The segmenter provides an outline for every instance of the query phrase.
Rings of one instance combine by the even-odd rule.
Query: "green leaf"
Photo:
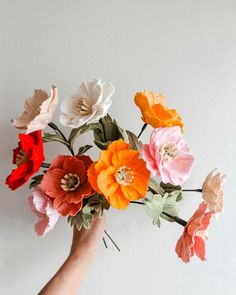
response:
[[[50,133],[44,132],[43,137],[43,141],[46,142],[50,142],[57,141],[62,143],[68,146],[68,143],[65,141],[64,140],[63,136],[56,130],[55,129],[55,133]]]
[[[81,155],[88,151],[88,150],[94,146],[90,145],[86,145],[81,147],[80,147],[78,151],[77,155]]]
[[[181,186],[175,186],[169,183],[166,184],[162,182],[161,181],[160,185],[163,190],[168,193],[173,192],[171,191],[175,191],[177,192],[178,190],[178,196],[177,194],[176,201],[178,202],[182,200],[183,199],[182,190]]]
[[[78,136],[89,131],[94,130],[99,127],[98,123],[89,123],[91,124],[87,124],[83,125],[80,127],[72,129],[68,139],[69,144],[73,145],[75,141]]]
[[[136,150],[138,150],[141,155],[141,153],[143,148],[143,144],[142,143],[135,134],[128,130],[126,130],[126,132],[128,136],[128,141],[130,145],[131,149]]]
[[[157,193],[162,195],[164,194],[164,190],[161,187],[157,181],[156,181],[151,177],[150,176],[148,188],[155,194]]]
[[[69,216],[67,220],[71,225],[72,226],[76,226],[79,231],[83,228],[87,229],[91,227],[91,224],[96,216],[101,217],[103,214],[104,209],[109,209],[109,205],[110,206],[104,197],[105,196],[103,196],[96,193],[91,197],[87,199],[86,198],[87,203],[79,213],[75,216]]]
[[[172,191],[172,192],[168,194],[168,196],[165,201],[163,209],[163,211],[172,216],[178,216],[179,214],[179,212],[176,205],[177,199],[179,195],[179,191]],[[169,217],[164,214],[160,214],[162,215],[160,216],[168,221],[172,222],[174,221],[173,219]]]
[[[42,174],[32,177],[32,180],[34,180],[30,183],[29,188],[30,189],[31,189],[35,187],[40,184],[42,180],[44,175]]]
[[[162,213],[164,206],[165,201],[168,195],[166,193],[162,198],[162,195],[160,194],[154,194],[151,199],[149,199],[145,198],[144,201],[146,208],[147,215],[152,219],[153,225],[158,225],[159,228],[160,226],[160,217]]]
[[[115,140],[117,140],[121,138],[128,142],[128,137],[125,131],[119,126],[118,125],[115,120],[111,120],[113,119],[107,114],[107,115],[99,120],[99,126],[94,131],[94,142],[101,150],[107,149],[108,145]]]

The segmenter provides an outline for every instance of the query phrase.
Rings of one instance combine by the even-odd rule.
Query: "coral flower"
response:
[[[54,227],[58,220],[59,216],[58,212],[54,209],[52,205],[52,201],[49,197],[45,195],[41,188],[41,186],[38,186],[34,188],[34,189],[31,196],[28,199],[28,201],[32,211],[39,217],[39,221],[35,224],[35,232],[36,232],[38,236],[40,236],[44,237],[49,231],[53,230]]]
[[[79,88],[76,94],[66,100],[62,101],[61,108],[62,113],[60,117],[60,121],[62,125],[74,128],[76,128],[88,123],[93,123],[98,121],[98,120],[106,115],[112,103],[111,98],[115,90],[114,86],[109,82],[101,82],[101,80],[96,80],[87,82],[83,82]]]
[[[50,97],[45,90],[41,89],[36,89],[33,96],[29,98],[25,101],[25,110],[22,115],[18,118],[13,120],[13,126],[19,129],[26,129],[26,134],[32,133],[32,132],[46,128],[48,124],[52,121],[52,118],[57,106],[58,101],[57,90],[56,86],[52,86]]]
[[[130,146],[121,139],[111,143],[106,150],[101,152],[100,159],[89,168],[88,173],[89,180],[94,190],[104,195],[108,202],[114,207],[120,209],[126,208],[131,200],[139,199],[145,196],[148,186],[150,173],[147,169],[144,160],[139,159],[139,151],[130,150]]]
[[[6,178],[6,183],[12,190],[16,189],[25,183],[26,183],[29,178],[40,169],[41,165],[45,158],[44,157],[42,138],[42,134],[41,129],[40,131],[36,131],[27,135],[25,134],[19,134],[20,141],[17,148],[13,152],[13,164],[15,164],[19,167],[11,171],[11,174]]]
[[[213,212],[214,213],[220,213],[223,209],[223,203],[224,187],[226,176],[218,171],[219,170],[215,169],[206,177],[202,188],[203,198],[207,203],[209,207],[209,210]]]
[[[151,136],[149,145],[146,144],[144,145],[142,155],[144,160],[146,161],[147,167],[152,173],[155,176],[161,176],[163,183],[170,183],[174,185],[181,185],[189,178],[194,160],[189,146],[183,138],[180,127],[177,126],[175,127],[158,128],[153,131]]]
[[[160,94],[156,94],[150,91],[145,91],[143,92],[137,92],[134,98],[136,105],[140,108],[142,115],[142,119],[145,123],[150,125],[154,128],[165,127],[179,126],[183,129],[183,123],[179,115],[176,110],[172,109],[168,109],[165,102],[165,98]]]
[[[41,183],[43,191],[51,198],[53,198],[53,206],[61,215],[66,216],[70,215],[73,216],[77,214],[81,210],[83,203],[83,199],[89,197],[94,193],[92,188],[88,181],[87,170],[92,163],[92,160],[87,156],[64,156],[60,155],[53,160],[48,170],[45,174]]]
[[[205,260],[205,242],[207,239],[206,231],[210,223],[211,218],[213,214],[212,212],[206,212],[208,205],[204,202],[202,202],[199,207],[189,221],[185,227],[184,232],[178,241],[176,247],[176,252],[181,259],[186,263],[188,263],[191,257],[195,254],[203,261]]]

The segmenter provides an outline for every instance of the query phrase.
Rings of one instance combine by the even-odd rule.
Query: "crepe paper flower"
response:
[[[179,258],[181,258],[185,263],[189,262],[191,257],[195,254],[203,261],[206,260],[205,255],[205,242],[208,238],[206,232],[207,229],[210,223],[211,218],[213,214],[212,212],[206,212],[208,206],[206,202],[202,202],[199,207],[191,218],[188,222],[184,229],[184,232],[178,241],[176,245],[176,252]]]
[[[39,186],[35,187],[33,191],[31,196],[28,199],[29,204],[31,208],[32,212],[34,212],[39,218],[38,222],[36,223],[34,227],[36,232],[38,236],[45,237],[46,234],[53,229],[59,218],[59,215],[56,209],[53,208],[52,204],[52,200],[47,196],[46,196],[42,190],[40,184]]]
[[[76,94],[66,100],[62,101],[61,106],[61,111],[60,120],[61,124],[68,127],[77,128],[85,124],[97,122],[98,120],[106,115],[110,107],[112,102],[111,97],[115,90],[114,86],[109,82],[101,82],[101,80],[95,80],[88,82],[83,82],[79,88]]]
[[[150,143],[144,145],[142,153],[143,159],[146,161],[147,167],[152,173],[155,176],[161,176],[162,181],[165,183],[169,183],[175,185],[181,185],[189,178],[193,164],[194,160],[189,146],[184,139],[179,126],[174,127],[158,128],[153,131],[150,139]]]
[[[13,120],[13,126],[19,129],[26,129],[26,134],[32,133],[32,132],[46,128],[48,124],[52,121],[52,118],[57,106],[58,100],[57,90],[56,86],[51,86],[51,92],[50,97],[45,90],[41,89],[36,89],[33,96],[25,100],[25,110],[22,115],[18,118]]]
[[[12,171],[10,175],[6,178],[6,184],[13,190],[18,188],[28,181],[28,179],[40,169],[41,165],[45,158],[44,155],[43,145],[42,138],[42,134],[41,130],[28,134],[29,135],[23,134],[19,134],[20,141],[17,148],[13,150],[13,164],[16,164],[18,167]]]
[[[53,199],[53,207],[58,211],[60,215],[65,216],[74,216],[82,209],[83,203],[83,199],[91,196],[94,192],[91,186],[88,181],[87,170],[90,166],[92,164],[92,160],[87,156],[68,156],[58,155],[52,162],[48,170],[45,174],[41,183],[43,191],[51,198]]]
[[[118,140],[114,141],[109,145],[107,150],[102,151],[100,155],[100,159],[92,164],[88,171],[89,182],[90,182],[94,190],[104,195],[110,205],[115,208],[122,209],[126,208],[131,200],[136,200],[144,197],[147,191],[150,173],[146,167],[145,161],[139,158],[139,151],[130,150],[130,145],[126,143],[121,139]]]
[[[206,178],[203,184],[202,190],[203,198],[206,202],[208,204],[209,210],[213,212],[214,213],[220,213],[223,209],[223,203],[224,187],[226,176],[218,171],[217,169],[214,169]]]
[[[151,91],[146,90],[143,92],[137,92],[134,98],[136,105],[139,107],[142,114],[142,119],[145,123],[150,125],[154,128],[165,127],[180,126],[181,129],[183,129],[183,123],[179,115],[176,110],[170,109],[166,106],[165,97],[160,94],[156,94]]]

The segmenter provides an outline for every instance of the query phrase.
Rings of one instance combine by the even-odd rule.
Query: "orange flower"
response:
[[[165,102],[165,97],[160,94],[155,94],[151,91],[146,91],[142,92],[137,92],[134,98],[136,105],[140,108],[142,115],[142,119],[145,123],[150,125],[154,128],[165,127],[179,126],[183,129],[183,123],[179,115],[176,110],[172,109],[168,109]]]
[[[135,200],[144,197],[147,191],[150,173],[146,167],[145,161],[139,158],[139,151],[130,150],[130,146],[121,139],[111,143],[106,150],[101,152],[99,160],[91,165],[88,171],[88,175],[89,181],[94,190],[104,195],[108,202],[114,207],[120,209],[126,208],[131,200]]]

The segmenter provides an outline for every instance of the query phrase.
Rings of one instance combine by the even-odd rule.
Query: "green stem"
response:
[[[108,249],[108,248],[105,238],[103,236],[103,242],[106,249]]]
[[[107,232],[106,230],[104,231],[107,236],[116,248],[119,252],[121,251],[119,247],[118,246]]]
[[[202,192],[202,189],[184,189],[181,191],[186,192]]]
[[[67,144],[67,146],[69,150],[73,156],[75,155],[74,152],[73,148],[70,143],[69,143],[67,139],[63,133],[58,127],[57,125],[52,122],[47,125],[52,128],[54,130],[58,131],[62,137],[63,139]]]
[[[142,133],[143,133],[147,126],[147,123],[145,123],[142,127],[142,128],[138,136],[139,139]]]
[[[49,168],[50,166],[50,164],[48,163],[42,163],[41,166],[43,168]]]

